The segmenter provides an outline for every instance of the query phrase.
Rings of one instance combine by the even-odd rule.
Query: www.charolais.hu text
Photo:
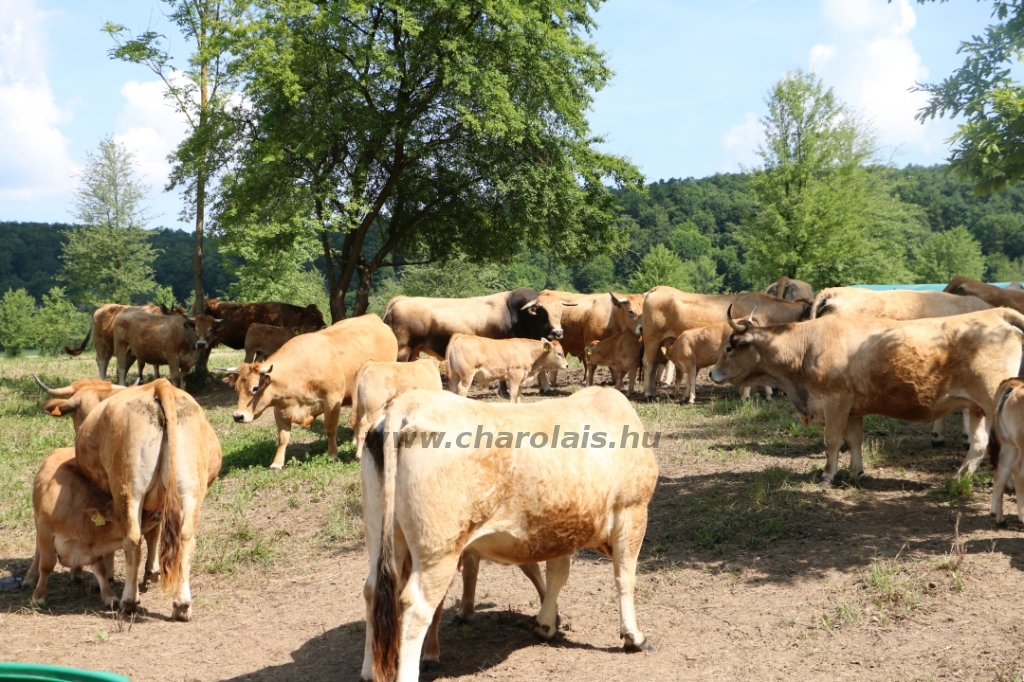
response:
[[[503,448],[507,449],[528,447],[537,448],[634,448],[639,447],[658,448],[662,432],[637,432],[624,425],[620,435],[604,431],[591,431],[590,426],[585,425],[582,431],[574,429],[563,429],[556,424],[551,431],[489,431],[478,425],[476,431],[448,432],[403,431],[393,432],[371,431],[368,435],[368,445],[379,448],[388,437],[397,447],[412,447],[419,445],[425,448]]]

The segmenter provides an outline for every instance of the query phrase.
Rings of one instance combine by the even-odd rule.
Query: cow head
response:
[[[184,327],[188,330],[194,332],[196,338],[194,344],[195,349],[199,350],[210,348],[214,345],[213,339],[216,333],[217,328],[224,319],[218,319],[204,313],[192,318],[185,317]]]
[[[259,361],[252,363],[244,363],[232,368],[216,368],[220,371],[227,372],[222,381],[235,388],[238,395],[238,403],[236,411],[232,415],[235,422],[240,423],[250,423],[261,415],[271,404],[273,397],[272,380],[271,373],[274,365],[263,366]]]
[[[562,301],[554,292],[544,290],[535,298],[519,308],[529,316],[534,316],[542,326],[541,338],[560,339],[565,334],[561,324],[562,309],[566,306],[575,306],[579,304]]]
[[[52,416],[59,417],[71,415],[76,434],[87,416],[102,402],[118,391],[124,390],[124,386],[115,385],[108,381],[97,379],[87,379],[74,382],[68,386],[60,388],[51,388],[47,386],[37,377],[33,375],[37,383],[51,398],[44,403],[42,407],[43,411]]]
[[[561,345],[557,340],[553,341],[544,340],[541,354],[535,361],[531,370],[531,374],[538,371],[546,371],[567,369],[568,365]]]
[[[746,319],[738,321],[731,317],[732,306],[730,305],[726,315],[733,332],[726,343],[715,366],[710,371],[710,378],[717,383],[727,383],[738,385],[745,383],[756,373],[760,364],[760,351],[755,341],[757,323],[753,319],[753,310]]]
[[[315,304],[310,304],[303,309],[300,327],[311,327],[311,331],[316,331],[327,328],[321,312]]]
[[[614,292],[609,292],[613,306],[613,315],[619,329],[630,330],[637,335],[642,334],[642,317],[643,295],[621,295]]]

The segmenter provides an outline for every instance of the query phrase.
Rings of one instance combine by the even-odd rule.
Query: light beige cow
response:
[[[621,390],[625,387],[625,382],[628,377],[627,395],[632,393],[636,376],[641,365],[643,346],[639,337],[634,334],[632,330],[625,330],[603,340],[593,342],[586,350],[587,357],[585,383],[589,386],[593,385],[596,369],[601,366],[607,366],[611,372],[614,387]]]
[[[387,405],[397,396],[412,389],[443,390],[438,361],[432,357],[406,363],[374,361],[367,361],[360,367],[354,378],[355,388],[352,395],[351,424],[357,459],[361,458],[366,434],[370,427],[381,418]]]
[[[563,351],[558,341],[539,341],[528,339],[492,339],[470,335],[454,334],[449,342],[446,358],[446,369],[448,374],[449,390],[461,396],[465,396],[474,380],[486,386],[495,381],[507,381],[511,402],[518,403],[522,385],[526,380],[542,371],[564,369],[568,367]]]

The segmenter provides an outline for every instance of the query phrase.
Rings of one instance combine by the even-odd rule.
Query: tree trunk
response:
[[[205,208],[206,172],[205,158],[200,161],[196,181],[195,229],[192,264],[194,284],[194,294],[193,315],[198,315],[204,312],[206,299],[203,281],[203,271],[202,267],[203,245],[205,226]],[[208,88],[208,66],[204,63],[201,68],[200,83],[200,98],[199,127],[204,128],[207,124],[207,109],[209,97]],[[198,379],[205,379],[208,375],[208,363],[210,348],[201,353],[194,371]]]
[[[353,315],[354,317],[366,314],[368,306],[368,299],[372,283],[373,271],[362,255],[360,255],[358,268],[359,276],[359,281],[356,293]]]

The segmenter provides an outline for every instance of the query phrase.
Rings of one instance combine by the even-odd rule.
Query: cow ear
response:
[[[233,387],[237,381],[238,377],[238,373],[228,373],[222,377],[222,381],[226,384]]]
[[[544,341],[543,349],[546,353],[551,351],[553,347],[551,343],[548,341]]]
[[[625,297],[621,297],[613,292],[608,292],[611,298],[614,305],[619,306],[623,306],[628,305],[629,299]]]
[[[183,326],[187,329],[196,329],[196,325],[194,320],[190,318],[186,317]]]
[[[295,336],[300,335],[301,331],[298,327],[292,327],[290,331],[291,331],[292,335]]]
[[[59,417],[66,416],[76,411],[80,405],[80,401],[76,398],[67,399],[57,398],[46,401],[42,407],[44,412],[52,416]]]

